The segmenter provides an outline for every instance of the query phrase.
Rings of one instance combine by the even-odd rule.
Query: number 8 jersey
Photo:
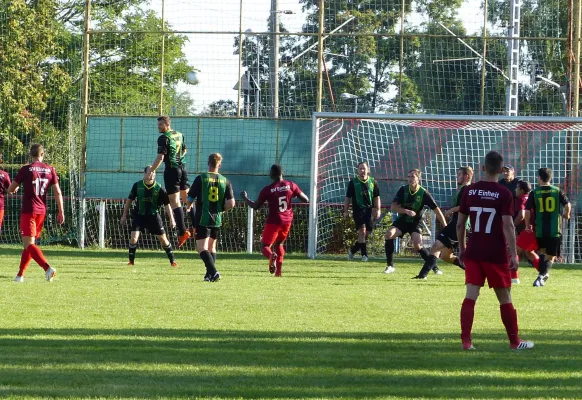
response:
[[[36,161],[21,168],[14,179],[15,182],[23,185],[22,214],[46,214],[46,196],[50,187],[58,183],[58,177],[53,167],[42,162]]]
[[[226,177],[220,174],[207,172],[197,176],[188,194],[189,199],[196,199],[196,213],[195,220],[197,225],[208,227],[221,227],[225,201],[234,198],[231,184]]]
[[[513,195],[507,188],[496,182],[479,181],[467,187],[464,192],[461,202],[459,212],[469,216],[472,229],[467,245],[465,257],[474,261],[501,264],[509,264],[509,257],[507,245],[503,230],[502,216],[508,216],[513,217]]]

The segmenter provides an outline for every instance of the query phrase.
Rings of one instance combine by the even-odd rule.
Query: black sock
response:
[[[394,239],[388,239],[386,240],[385,241],[385,251],[387,263],[388,266],[393,266],[393,262],[394,244]]]
[[[134,263],[136,251],[137,249],[137,244],[131,244],[130,242],[129,247],[129,261],[132,263]]]
[[[465,268],[460,262],[458,257],[454,257],[456,258],[453,260],[452,264],[457,266],[459,267],[463,270],[465,270]]]
[[[206,275],[210,276],[211,277],[215,275],[217,271],[216,270],[213,259],[211,254],[207,249],[203,251],[198,254],[203,261],[205,265],[206,269]]]
[[[165,245],[163,248],[167,255],[170,262],[170,263],[174,263],[175,261],[175,259],[173,249],[171,244],[170,244],[166,247]]]
[[[212,253],[212,252],[210,253],[212,257],[214,263],[216,263],[216,253]]]
[[[544,275],[547,273],[546,256],[545,254],[540,254],[539,257],[539,275],[545,276]]]
[[[430,255],[429,251],[425,248],[421,248],[418,252],[425,262],[429,259],[428,258]],[[436,264],[435,265],[436,267]]]
[[[552,268],[553,262],[547,259],[545,261],[545,271],[544,275],[548,274]]]
[[[431,270],[435,268],[436,268],[437,262],[437,257],[433,255],[429,254],[419,274],[419,276],[424,277],[426,277],[430,271]]]
[[[357,251],[361,248],[361,244],[360,243],[356,241],[353,245],[350,250],[352,254],[356,254]]]
[[[366,256],[366,257],[368,256],[367,252],[367,248],[366,243],[360,243],[360,247],[362,256]]]
[[[184,212],[182,207],[178,207],[174,209],[173,208],[173,213],[177,229],[180,236],[184,235],[186,231],[186,228],[184,220]]]

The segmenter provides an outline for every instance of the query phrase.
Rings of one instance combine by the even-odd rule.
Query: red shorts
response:
[[[516,242],[517,246],[522,249],[526,251],[534,251],[538,250],[538,246],[536,238],[534,231],[530,231],[524,230],[518,236]]]
[[[21,214],[20,220],[20,224],[21,236],[25,236],[32,237],[39,239],[41,235],[43,224],[45,218],[45,214]]]
[[[262,235],[261,242],[267,245],[272,245],[275,241],[282,242],[286,240],[289,234],[291,226],[291,223],[286,224],[282,225],[274,224],[267,223],[264,228]]]
[[[481,262],[469,259],[464,259],[465,273],[465,284],[470,284],[482,287],[485,283],[486,278],[490,288],[507,288],[511,287],[511,275],[509,267],[509,264],[500,264],[485,262]]]

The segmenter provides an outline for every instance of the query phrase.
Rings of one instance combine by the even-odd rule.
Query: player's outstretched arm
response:
[[[248,199],[248,195],[246,191],[242,191],[240,194],[243,200],[247,205],[249,207],[255,210],[257,210],[261,207],[257,205],[257,203],[249,198]]]
[[[63,224],[65,220],[64,211],[63,199],[62,194],[60,187],[58,183],[55,183],[52,187],[54,197],[55,197],[57,205],[58,210],[57,221],[58,224]]]
[[[400,214],[405,214],[411,217],[412,217],[416,216],[416,212],[415,212],[412,210],[406,209],[396,202],[393,202],[391,205],[391,211]]]
[[[447,225],[447,222],[444,216],[444,215],[439,207],[438,207],[433,210],[435,214],[437,219],[443,228],[444,227]]]
[[[309,203],[309,199],[307,195],[305,195],[302,191],[297,197],[302,201],[306,203]]]
[[[148,170],[147,173],[150,174],[156,171],[162,163],[164,158],[164,154],[163,153],[159,153],[154,160],[154,161],[151,166]]]

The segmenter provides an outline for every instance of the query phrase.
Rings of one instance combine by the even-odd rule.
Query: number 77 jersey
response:
[[[23,185],[23,193],[22,208],[21,212],[24,214],[46,214],[46,196],[50,187],[58,183],[58,177],[53,167],[42,162],[36,161],[21,168],[13,180]]]
[[[506,239],[503,230],[502,216],[513,216],[513,195],[507,188],[495,182],[479,181],[466,188],[460,206],[459,212],[469,216],[472,229],[465,254],[466,258],[476,261],[500,264],[509,264],[509,258]]]
[[[266,202],[268,202],[269,214],[266,223],[279,225],[291,223],[293,219],[293,213],[291,201],[293,197],[298,197],[302,192],[300,188],[294,182],[286,180],[280,180],[282,181],[275,182],[267,186],[262,189],[256,202],[257,206],[260,206]]]

